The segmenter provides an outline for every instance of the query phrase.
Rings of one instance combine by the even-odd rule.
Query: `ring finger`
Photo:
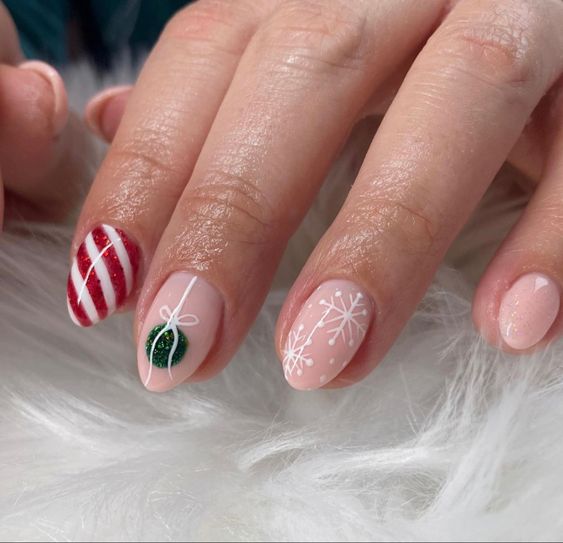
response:
[[[445,252],[514,146],[530,114],[561,72],[563,64],[561,27],[563,14],[560,2],[512,0],[464,0],[454,9],[418,57],[380,127],[357,180],[342,211],[317,248],[293,288],[280,319],[278,343],[288,381],[299,390],[348,384],[363,378],[384,355],[421,298]]]

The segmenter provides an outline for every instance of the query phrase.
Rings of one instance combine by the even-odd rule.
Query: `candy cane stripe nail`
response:
[[[70,316],[74,323],[83,326],[89,326],[96,323],[110,315],[118,308],[124,304],[133,290],[139,266],[140,256],[139,249],[123,231],[108,225],[101,225],[90,232],[80,246],[72,265],[67,286],[67,303]]]

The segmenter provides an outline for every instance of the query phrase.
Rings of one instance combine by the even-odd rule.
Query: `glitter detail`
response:
[[[160,334],[167,326],[165,323],[154,327],[148,335],[145,345],[145,350],[153,365],[159,368],[167,368],[169,364],[169,359],[170,353],[174,350],[170,360],[170,366],[175,366],[182,360],[187,350],[189,343],[185,335],[179,330],[177,330],[177,345],[174,345],[175,339],[175,335],[173,330],[169,329]],[[151,356],[151,350],[154,344],[154,349]]]
[[[122,230],[108,225],[100,225],[90,232],[79,247],[71,268],[67,285],[67,302],[71,318],[78,325],[89,326],[107,317],[118,308],[124,305],[128,297],[133,291],[140,263],[140,250]]]

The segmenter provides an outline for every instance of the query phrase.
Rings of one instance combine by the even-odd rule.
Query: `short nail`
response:
[[[283,353],[283,363],[284,375],[291,386],[300,390],[310,390],[319,388],[334,379],[351,361],[364,340],[374,314],[374,305],[370,296],[353,282],[346,280],[329,280],[320,285],[304,304],[289,333]]]
[[[560,291],[555,281],[545,275],[537,273],[530,273],[519,278],[505,294],[500,305],[499,318],[500,333],[505,343],[510,347],[517,350],[525,350],[531,348],[543,339],[549,331],[556,320],[560,307]]]
[[[140,248],[120,229],[104,224],[95,228],[86,236],[73,260],[67,284],[67,301],[69,314],[74,323],[80,326],[90,326],[111,315],[115,310],[124,305],[135,286],[140,262]]]
[[[60,75],[57,70],[48,64],[40,61],[28,61],[19,65],[19,69],[29,70],[34,72],[45,79],[51,87],[53,94],[53,104],[52,125],[54,134],[59,135],[67,124],[69,112],[68,107],[68,101],[64,83]]]
[[[216,289],[199,276],[185,272],[176,272],[167,279],[157,294],[148,312],[141,331],[138,349],[138,367],[141,380],[148,390],[162,392],[173,388],[187,379],[198,369],[205,360],[215,340],[223,309],[222,298]]]
[[[109,88],[98,94],[87,104],[85,112],[85,121],[93,132],[106,141],[111,141],[115,132],[116,127],[114,125],[116,116],[111,114],[110,108],[113,99],[119,96],[124,95],[131,90],[131,86],[124,85]]]

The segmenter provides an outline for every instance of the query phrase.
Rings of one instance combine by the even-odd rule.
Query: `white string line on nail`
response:
[[[104,255],[114,244],[113,242],[109,242],[103,249],[96,257],[91,263],[83,279],[78,296],[77,300],[79,305],[81,303],[87,283],[97,263],[102,259]]]
[[[189,283],[174,310],[171,310],[169,306],[165,305],[160,308],[159,313],[162,318],[166,320],[165,326],[159,332],[152,343],[149,358],[149,371],[146,379],[144,385],[148,385],[152,376],[154,351],[159,340],[166,332],[172,331],[174,338],[173,344],[168,355],[167,366],[169,376],[172,380],[172,373],[171,371],[173,358],[179,342],[179,336],[178,327],[183,326],[188,327],[197,325],[200,321],[196,315],[187,313],[179,316],[179,314],[194,286],[198,279],[195,275]]]

